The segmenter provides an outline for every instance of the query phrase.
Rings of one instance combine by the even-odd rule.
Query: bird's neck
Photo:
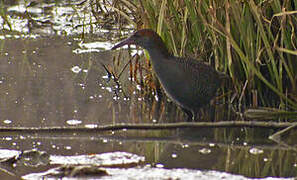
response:
[[[154,69],[158,72],[158,71],[163,69],[166,64],[168,64],[167,61],[169,61],[171,56],[167,49],[166,49],[151,48],[146,50],[148,51],[150,58],[150,60]]]
[[[162,71],[167,71],[167,68],[169,67],[165,67],[169,64],[171,64],[170,61],[172,61],[172,56],[165,47],[164,49],[161,48],[149,48],[145,50],[147,50],[149,54],[151,63],[155,72],[160,76],[165,72]]]
[[[172,55],[171,55],[163,42],[158,42],[162,44],[154,44],[154,46],[147,47],[146,49],[148,52],[153,63],[163,63],[163,61],[169,60]]]

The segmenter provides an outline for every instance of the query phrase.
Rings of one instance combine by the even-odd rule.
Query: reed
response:
[[[189,56],[201,59],[208,62],[218,70],[226,73],[231,77],[233,88],[237,94],[238,103],[251,104],[256,100],[256,104],[260,106],[276,107],[283,109],[290,109],[297,110],[297,41],[296,37],[297,21],[297,1],[282,1],[278,0],[268,1],[261,0],[239,1],[229,0],[225,1],[219,0],[206,0],[202,1],[196,0],[143,0],[134,2],[139,10],[134,12],[138,13],[142,25],[136,28],[152,28],[158,32],[174,55],[181,56]]]

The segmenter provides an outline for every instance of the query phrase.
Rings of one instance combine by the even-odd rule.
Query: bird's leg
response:
[[[192,112],[192,121],[194,122],[196,120],[197,116],[197,112],[193,111]]]
[[[196,114],[192,113],[193,112],[189,110],[184,108],[180,108],[187,114],[188,118],[188,121],[193,121],[195,117],[194,115]]]

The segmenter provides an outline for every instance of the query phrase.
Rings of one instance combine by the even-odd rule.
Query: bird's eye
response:
[[[137,32],[135,35],[134,33],[134,37],[140,37],[140,36]]]

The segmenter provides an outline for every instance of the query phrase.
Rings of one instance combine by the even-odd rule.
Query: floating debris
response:
[[[9,120],[7,119],[2,122],[6,124],[11,124],[12,122],[12,120]]]
[[[97,128],[99,126],[96,124],[86,124],[85,127],[88,128]]]
[[[82,123],[82,121],[81,120],[71,119],[72,120],[68,120],[65,122],[69,125],[78,125]]]
[[[73,66],[71,69],[71,71],[77,74],[80,72],[81,72],[82,69],[78,66]]]
[[[54,173],[58,173],[58,170],[69,170],[70,174],[77,174],[76,178],[81,177],[85,179],[100,179],[105,180],[114,179],[118,180],[131,179],[158,179],[162,180],[173,179],[187,179],[212,180],[220,179],[243,180],[251,180],[254,178],[247,178],[243,176],[239,175],[235,175],[228,173],[221,172],[215,171],[195,170],[182,168],[178,169],[153,168],[149,166],[133,168],[102,168],[86,166],[76,168],[79,170],[71,171],[74,167],[68,166],[64,166],[59,168],[51,169],[42,173],[32,173],[21,177],[24,179],[45,179],[53,177]],[[262,179],[273,180],[279,180],[279,178],[268,177]],[[85,176],[89,171],[91,176]],[[80,174],[80,172],[84,172],[84,171],[88,172]],[[294,178],[285,178],[289,180]],[[98,174],[92,173],[94,172],[98,172]]]
[[[88,165],[82,165],[78,166],[72,165],[64,165],[62,166],[57,168],[51,169],[41,176],[45,178],[52,178],[56,177],[56,178],[60,179],[64,177],[95,177],[97,178],[102,176],[106,176],[109,174],[104,169],[99,167]],[[29,179],[37,179],[33,177],[39,174],[31,174],[31,176],[29,175],[24,177],[24,179],[27,179],[26,177],[30,177]]]
[[[248,151],[252,154],[257,155],[258,154],[262,154],[264,151],[262,149],[256,148],[252,148]]]
[[[1,161],[1,163],[9,163],[11,167],[21,166],[22,165],[30,167],[37,167],[43,165],[48,165],[50,161],[49,158],[50,157],[45,151],[41,151],[34,149],[33,150],[29,150],[23,151],[14,155],[14,156],[7,158]]]
[[[139,164],[139,163],[144,161],[146,159],[142,156],[139,156],[131,153],[123,152],[107,152],[109,153],[97,154],[86,155],[68,156],[58,156],[54,155],[50,156],[51,164],[62,164],[83,165],[87,165],[115,167],[122,167],[133,166]]]
[[[173,158],[177,158],[177,154],[173,154],[175,153],[171,154],[172,159]]]
[[[198,151],[203,154],[207,154],[211,153],[211,149],[205,148],[203,148]]]

